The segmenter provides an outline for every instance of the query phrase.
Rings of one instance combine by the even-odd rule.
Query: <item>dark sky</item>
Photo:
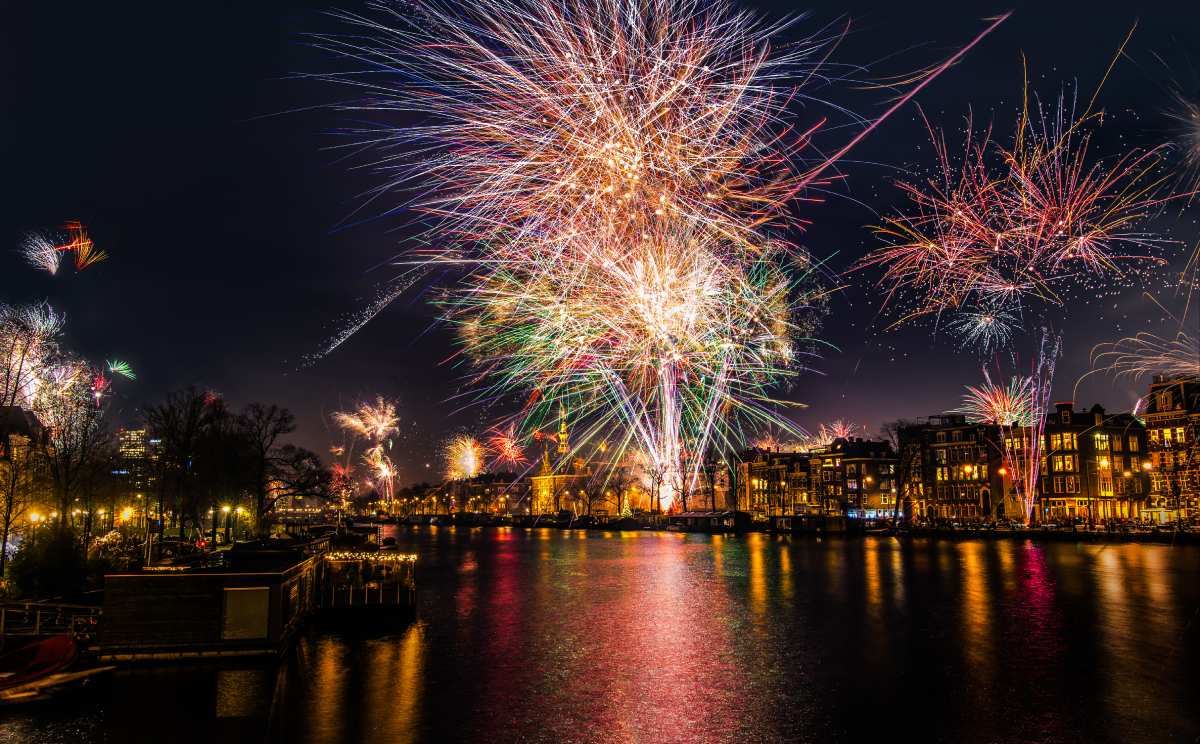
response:
[[[453,350],[446,331],[433,325],[433,312],[417,294],[400,301],[335,353],[309,369],[297,366],[395,270],[377,267],[393,255],[405,231],[405,218],[388,217],[342,226],[374,181],[351,173],[330,149],[340,115],[318,106],[342,98],[344,92],[290,74],[329,70],[335,63],[303,43],[302,33],[339,30],[325,8],[361,9],[359,2],[298,4],[259,1],[231,3],[10,3],[0,28],[0,238],[15,249],[24,231],[81,219],[111,259],[78,275],[69,270],[54,278],[27,269],[15,253],[0,249],[0,301],[49,300],[69,313],[69,344],[92,359],[119,357],[132,363],[140,379],[120,386],[117,403],[123,421],[135,418],[139,406],[189,382],[216,389],[236,405],[258,399],[289,406],[300,418],[299,443],[325,452],[327,413],[363,395],[399,396],[410,434],[405,479],[420,478],[441,441],[456,427],[478,428],[490,419],[486,410],[459,412],[447,401],[465,370],[443,362]],[[1075,79],[1089,95],[1131,23],[1141,23],[1100,100],[1113,115],[1103,137],[1154,144],[1166,137],[1170,78],[1198,90],[1200,3],[1146,3],[1138,12],[1127,3],[1063,2],[1016,3],[1013,17],[917,98],[931,117],[954,129],[969,108],[1007,129],[1021,90],[1021,51],[1028,56],[1036,88],[1049,96]],[[834,299],[823,337],[840,347],[819,365],[825,375],[803,377],[785,396],[811,405],[798,419],[807,427],[839,416],[875,429],[886,418],[935,414],[957,405],[963,384],[978,380],[980,360],[923,331],[878,334],[870,288],[852,287]],[[850,16],[853,31],[833,57],[840,63],[870,65],[873,78],[902,73],[938,61],[983,28],[979,19],[1010,6],[975,3],[877,2],[811,4],[812,26]],[[897,200],[891,182],[899,168],[923,166],[929,150],[911,105],[879,128],[843,165],[847,186],[822,204],[801,206],[815,225],[797,240],[841,270],[874,243],[865,226]],[[1069,399],[1094,343],[1141,328],[1163,329],[1151,304],[1132,291],[1056,312],[1066,343],[1054,396]],[[1079,389],[1078,403],[1128,408],[1139,386],[1096,378]],[[1161,227],[1192,246],[1198,234],[1195,209],[1162,218]],[[869,118],[886,103],[881,92],[830,92]],[[749,3],[770,16],[806,8]],[[821,143],[831,149],[853,132],[832,130]]]

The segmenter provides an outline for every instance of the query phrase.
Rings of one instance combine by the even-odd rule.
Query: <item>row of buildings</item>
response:
[[[1038,451],[1030,447],[1031,430],[974,423],[957,414],[937,415],[898,427],[890,441],[841,439],[826,447],[802,452],[755,450],[744,455],[727,507],[750,512],[761,519],[783,515],[838,514],[870,520],[899,517],[923,521],[945,520],[967,522],[1002,519],[1024,520],[1025,503],[1021,496],[1028,472],[1036,464],[1037,474],[1031,517],[1044,522],[1135,520],[1163,522],[1200,519],[1200,379],[1167,379],[1160,377],[1153,381],[1142,412],[1112,414],[1099,405],[1079,411],[1069,402],[1059,403],[1047,414]]]
[[[1030,448],[1031,429],[974,423],[957,414],[934,415],[895,427],[886,441],[847,437],[815,449],[749,449],[731,464],[717,462],[690,495],[687,509],[746,511],[758,520],[838,516],[869,521],[898,518],[927,522],[950,521],[967,523],[1008,519],[1024,521],[1029,506],[1033,521],[1105,523],[1124,520],[1164,522],[1200,519],[1200,381],[1194,378],[1154,379],[1142,411],[1111,413],[1098,405],[1079,410],[1070,402],[1057,403],[1045,418],[1039,448]],[[637,469],[606,462],[598,451],[586,460],[568,446],[565,427],[554,444],[547,445],[539,467],[528,477],[488,475],[468,482],[436,485],[414,505],[421,511],[443,509],[539,514],[563,512],[604,516],[655,511],[654,489]],[[1022,496],[1029,481],[1036,481],[1031,505]],[[675,509],[683,507],[677,494]]]
[[[957,414],[940,414],[898,426],[885,439],[845,438],[813,450],[749,449],[730,462],[711,462],[689,494],[673,488],[675,509],[748,512],[756,519],[838,516],[869,521],[899,518],[926,522],[1024,519],[1023,485],[1035,454],[1029,446],[1029,430],[975,423]],[[1031,517],[1043,522],[1137,520],[1163,522],[1200,519],[1200,378],[1154,379],[1142,411],[1111,414],[1099,405],[1080,410],[1071,403],[1059,403],[1046,416],[1036,463],[1038,474]],[[602,444],[585,453],[570,444],[564,416],[557,437],[546,438],[540,461],[528,475],[493,473],[419,490],[408,489],[386,509],[400,515],[457,511],[527,514],[572,514],[612,517],[660,510],[655,486],[635,464],[609,462]],[[157,444],[143,428],[120,431],[114,472],[133,503],[144,506],[155,489]],[[671,484],[658,484],[657,491],[672,490]]]

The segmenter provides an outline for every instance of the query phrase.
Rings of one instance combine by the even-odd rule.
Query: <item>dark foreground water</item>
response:
[[[756,534],[737,538],[655,533],[609,533],[435,528],[397,532],[400,543],[420,551],[420,609],[416,623],[338,633],[309,632],[280,665],[231,665],[122,672],[87,697],[34,712],[0,712],[0,739],[8,741],[315,742],[620,742],[929,741],[1030,742],[1034,741],[1191,742],[1200,740],[1200,549],[1157,546],[875,539],[794,539]]]

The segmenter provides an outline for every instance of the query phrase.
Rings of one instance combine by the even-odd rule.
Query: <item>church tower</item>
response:
[[[559,408],[560,418],[560,422],[558,434],[558,452],[560,459],[568,454],[569,450],[567,419],[564,406],[560,404]]]

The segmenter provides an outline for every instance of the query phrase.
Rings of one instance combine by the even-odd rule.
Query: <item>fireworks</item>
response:
[[[361,459],[374,480],[373,484],[389,509],[394,498],[395,465],[388,453],[392,444],[391,438],[399,432],[399,420],[395,402],[378,395],[376,400],[361,402],[354,410],[335,412],[332,417],[334,422],[349,438],[349,444],[337,448],[337,456],[342,457],[343,487],[350,482],[350,473],[356,444],[360,439],[368,445]]]
[[[941,134],[928,125],[937,161],[937,175],[926,183],[902,182],[898,184],[913,206],[909,212],[888,218],[875,232],[887,243],[866,256],[857,266],[879,268],[887,302],[900,315],[896,323],[955,313],[950,329],[964,342],[988,350],[1008,343],[1010,328],[1022,307],[1044,308],[1063,304],[1064,296],[1078,286],[1119,284],[1165,262],[1156,253],[1166,241],[1138,230],[1136,226],[1173,196],[1160,197],[1163,178],[1156,173],[1164,148],[1133,149],[1112,160],[1092,159],[1088,151],[1096,117],[1076,115],[1064,95],[1053,106],[1025,112],[1008,146],[992,140],[990,132],[976,133],[970,121],[964,150],[956,165]]]
[[[85,226],[77,221],[70,221],[63,227],[67,232],[67,242],[57,247],[58,251],[69,251],[74,253],[76,271],[82,271],[87,268],[106,259],[108,254],[103,250],[96,248],[94,243],[88,235]]]
[[[1032,362],[1030,374],[1026,376],[1013,376],[1007,385],[994,384],[987,369],[983,370],[985,382],[979,386],[968,386],[963,404],[956,412],[965,414],[969,420],[997,426],[1002,439],[1001,447],[1005,467],[1022,503],[1024,519],[1030,518],[1041,470],[1044,445],[1043,434],[1049,408],[1051,389],[1058,357],[1061,350],[1061,339],[1042,330],[1039,340],[1038,351]]]
[[[823,185],[821,173],[884,117],[869,125],[831,158],[806,158],[819,123],[793,125],[788,104],[808,96],[800,86],[824,66],[830,40],[820,35],[784,45],[770,43],[789,23],[770,25],[725,4],[675,0],[502,0],[483,6],[426,2],[401,7],[377,4],[386,21],[343,14],[359,33],[349,37],[318,37],[318,44],[368,68],[327,78],[365,90],[368,97],[347,108],[388,118],[426,116],[418,127],[361,127],[349,133],[382,157],[373,165],[388,178],[380,193],[396,194],[428,218],[436,249],[419,250],[399,262],[411,276],[461,271],[465,277],[438,297],[446,319],[457,326],[464,350],[480,371],[475,389],[484,401],[532,391],[518,421],[519,430],[537,429],[555,406],[566,404],[579,422],[583,440],[602,435],[644,454],[669,506],[673,493],[693,488],[707,451],[741,441],[741,423],[772,424],[778,418],[767,388],[805,368],[824,303],[817,263],[805,252],[774,237],[796,224],[787,207],[806,188]],[[897,100],[885,118],[978,41],[987,31]],[[463,440],[447,459],[458,478],[479,468],[465,466]]]
[[[1020,320],[1014,313],[1004,309],[994,309],[986,308],[964,310],[956,315],[947,328],[964,347],[975,347],[982,355],[1006,347],[1009,343],[1013,328],[1019,324]]]
[[[968,386],[963,405],[954,412],[965,414],[968,421],[1008,427],[1029,427],[1035,418],[1033,387],[1034,381],[1032,377],[1013,376],[1007,385],[998,385],[992,381],[989,373],[984,369],[985,382],[978,386]]]
[[[451,439],[446,447],[444,455],[446,466],[445,476],[447,480],[459,480],[473,478],[482,471],[485,457],[485,450],[478,440],[468,435],[458,435]]]
[[[114,360],[107,361],[108,371],[112,374],[121,376],[131,380],[136,380],[136,375],[129,364],[121,360]]]
[[[1175,106],[1167,112],[1174,125],[1174,139],[1172,146],[1178,154],[1183,168],[1183,182],[1186,188],[1194,194],[1200,187],[1200,101],[1195,97],[1187,95],[1180,91],[1175,92]]]
[[[1172,338],[1164,338],[1154,334],[1145,332],[1110,343],[1101,344],[1094,348],[1092,354],[1093,365],[1104,365],[1103,369],[1117,377],[1126,376],[1136,379],[1161,373],[1169,378],[1190,377],[1200,377],[1200,336],[1181,330]]]
[[[338,412],[332,415],[336,424],[355,435],[374,442],[378,444],[388,440],[390,436],[398,432],[399,421],[395,403],[378,395],[374,402],[362,402],[355,411]]]
[[[495,427],[489,431],[488,447],[498,464],[512,467],[527,464],[527,460],[514,424],[510,424],[505,427]]]
[[[53,276],[58,271],[63,253],[59,249],[54,240],[51,236],[41,232],[31,232],[26,237],[21,248],[22,254],[27,262],[36,269],[43,270]]]

